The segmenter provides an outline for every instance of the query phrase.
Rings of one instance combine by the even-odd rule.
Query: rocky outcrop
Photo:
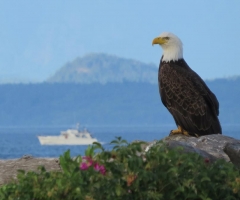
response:
[[[229,143],[224,147],[224,151],[229,157],[232,163],[236,165],[236,166],[240,168],[240,143],[238,142],[234,143]]]
[[[162,141],[170,148],[182,147],[182,151],[186,153],[191,152],[197,153],[198,154],[205,158],[207,158],[211,161],[214,161],[218,159],[223,159],[227,161],[227,162],[231,162],[237,166],[240,167],[240,140],[235,139],[230,137],[218,134],[209,135],[198,137],[191,137],[179,134],[177,135],[171,135],[163,139]],[[153,142],[149,144],[146,149],[147,149],[156,142]]]

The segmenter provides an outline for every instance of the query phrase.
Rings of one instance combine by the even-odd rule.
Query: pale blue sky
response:
[[[152,39],[164,31],[172,32],[180,37],[184,45],[184,57],[190,67],[205,79],[240,75],[240,1],[198,0],[169,0],[165,1],[157,0],[114,0],[97,1],[85,0],[73,0],[69,1],[57,0],[27,0],[11,1],[0,0],[0,52],[1,56],[0,63],[0,80],[6,79],[44,80],[65,64],[79,56],[94,52],[101,52],[134,59],[148,63],[154,63],[157,67],[162,51],[160,47],[151,45]]]

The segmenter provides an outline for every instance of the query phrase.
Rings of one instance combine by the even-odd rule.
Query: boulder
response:
[[[196,153],[200,155],[205,158],[207,158],[211,161],[214,161],[218,159],[223,159],[227,161],[227,162],[231,162],[237,166],[240,167],[240,140],[235,139],[230,137],[219,134],[215,134],[198,137],[194,137],[179,134],[175,135],[171,135],[161,140],[171,149],[171,148],[182,147],[184,153],[192,152]],[[149,144],[146,148],[147,149],[148,149],[157,142],[155,141],[150,143]]]
[[[224,151],[229,157],[232,163],[236,165],[236,166],[240,168],[240,143],[238,142],[236,143],[229,143],[224,147]]]

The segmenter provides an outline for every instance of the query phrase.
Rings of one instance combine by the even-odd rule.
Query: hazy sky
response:
[[[184,57],[191,68],[204,78],[226,77],[240,74],[240,1],[198,0],[169,0],[165,1],[157,0],[105,0],[100,1],[86,0],[73,0],[69,1],[55,0],[28,0],[8,1],[0,0],[0,72],[0,80],[15,79],[36,80],[40,81],[46,79],[67,62],[89,53],[98,52],[106,53],[137,60],[158,65],[162,51],[160,47],[151,45],[152,39],[164,31],[172,32],[180,37],[184,45]]]

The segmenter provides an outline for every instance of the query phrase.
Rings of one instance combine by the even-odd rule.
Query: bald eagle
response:
[[[213,134],[222,134],[221,126],[218,118],[219,112],[219,103],[216,97],[197,73],[190,68],[183,58],[183,49],[181,40],[175,35],[171,33],[165,32],[152,41],[152,45],[157,44],[161,45],[163,52],[160,62],[158,76],[159,89],[161,100],[164,105],[172,115],[178,128],[178,129],[170,131],[170,134],[181,134],[193,136],[199,136]]]

